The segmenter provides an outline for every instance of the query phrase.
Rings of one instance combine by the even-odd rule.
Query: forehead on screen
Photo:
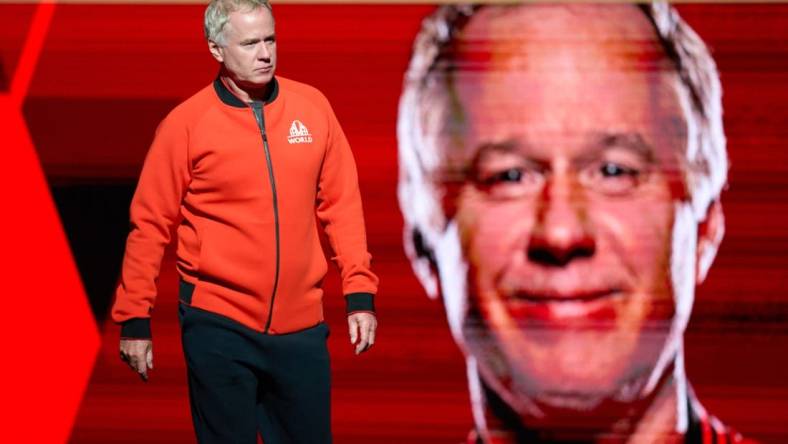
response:
[[[591,119],[604,126],[615,126],[617,117],[641,113],[641,122],[658,115],[667,120],[658,123],[679,138],[683,136],[684,116],[678,105],[675,86],[679,83],[675,65],[665,53],[650,21],[638,7],[631,5],[530,5],[514,7],[486,7],[479,10],[459,32],[451,45],[442,52],[430,73],[422,103],[431,115],[423,118],[423,129],[437,137],[434,141],[447,168],[467,162],[479,146],[491,141],[467,140],[475,125],[489,131],[489,122],[502,127],[502,122],[526,123],[529,129],[543,129],[548,132],[563,128],[559,125],[551,128],[549,118],[565,123]],[[483,107],[486,114],[474,112]],[[586,112],[594,106],[598,112]],[[600,128],[593,128],[596,137]],[[572,136],[566,130],[562,136]]]

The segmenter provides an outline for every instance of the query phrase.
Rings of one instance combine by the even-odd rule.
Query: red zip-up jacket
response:
[[[321,283],[328,269],[318,235],[318,219],[323,226],[334,253],[332,258],[339,268],[348,311],[374,311],[373,298],[379,279],[371,272],[355,163],[348,142],[326,98],[314,87],[276,76],[265,101],[248,104],[235,97],[219,79],[176,107],[160,124],[144,164],[130,210],[131,222],[120,281],[112,310],[112,320],[123,324],[121,336],[133,338],[150,337],[150,318],[157,292],[157,280],[164,250],[177,226],[177,268],[182,280],[195,285],[190,300],[181,302],[228,317],[256,331],[271,334],[287,333],[311,327],[323,320]]]

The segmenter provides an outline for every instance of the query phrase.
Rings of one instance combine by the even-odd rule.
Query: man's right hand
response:
[[[120,358],[125,362],[135,371],[139,374],[143,381],[147,381],[148,378],[147,371],[153,368],[152,339],[120,339]]]

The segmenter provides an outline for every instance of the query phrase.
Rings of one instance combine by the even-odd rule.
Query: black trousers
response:
[[[195,433],[200,444],[256,444],[258,432],[266,444],[330,444],[332,440],[330,426],[330,370],[327,346],[328,327],[323,323],[308,329],[289,334],[273,335],[262,334],[228,318],[181,303],[179,310],[182,332],[182,344],[187,365],[190,402]],[[181,300],[190,300],[191,284],[181,283]]]

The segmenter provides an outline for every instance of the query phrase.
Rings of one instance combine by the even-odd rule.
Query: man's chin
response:
[[[247,89],[254,90],[265,88],[270,83],[274,76],[273,71],[262,73],[253,75],[239,82],[241,86]]]
[[[605,399],[610,398],[610,394],[574,392],[554,392],[544,392],[532,397],[536,405],[543,409],[548,409],[558,411],[576,412],[591,411],[599,407]]]
[[[552,372],[531,373],[523,371],[511,374],[510,389],[515,398],[530,399],[538,406],[551,409],[579,412],[595,410],[607,404],[626,404],[634,402],[640,398],[649,373],[646,368],[613,373],[597,372],[592,373],[555,367]]]
[[[520,416],[523,423],[534,429],[559,431],[582,430],[589,432],[607,430],[616,422],[630,414],[631,407],[630,403],[623,403],[614,399],[615,395],[608,393],[582,392],[544,392],[530,398],[531,404],[535,409]]]
[[[516,429],[523,427],[532,432],[537,432],[547,442],[574,442],[583,441],[588,437],[611,430],[621,419],[631,415],[631,404],[613,400],[614,394],[591,391],[544,391],[537,394],[526,395],[521,393],[513,393],[503,394],[488,387],[486,391],[488,405],[494,417],[503,422],[503,427]]]
[[[555,378],[537,385],[533,374],[526,384],[514,382],[509,388],[509,393],[501,398],[509,400],[524,422],[536,427],[548,429],[572,425],[590,429],[603,429],[620,419],[632,414],[632,407],[637,404],[642,394],[644,379],[637,377],[622,386],[611,381],[605,383],[601,381],[597,384],[577,384],[570,385]]]

